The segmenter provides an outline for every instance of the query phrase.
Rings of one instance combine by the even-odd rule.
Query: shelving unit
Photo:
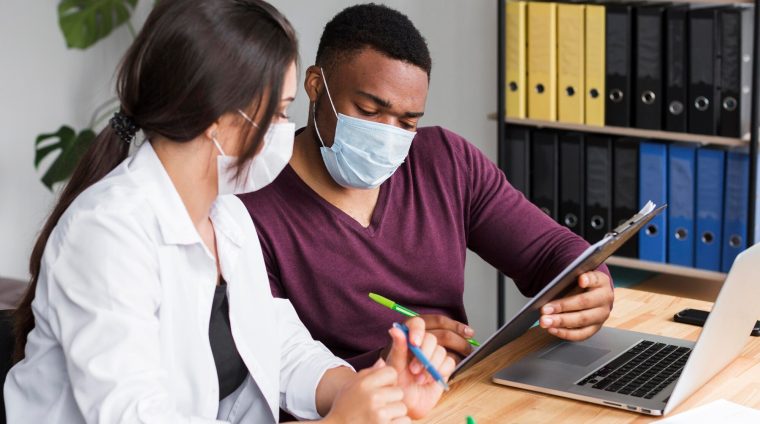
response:
[[[625,257],[613,256],[606,261],[607,265],[616,266],[652,272],[666,274],[680,275],[681,276],[721,282],[725,280],[726,274],[718,272],[704,270],[688,267],[678,266],[665,263],[647,261]]]
[[[636,128],[604,127],[525,119],[506,118],[505,103],[505,70],[506,0],[497,0],[498,8],[498,50],[497,113],[490,117],[497,120],[498,150],[502,149],[506,125],[518,125],[536,128],[546,128],[650,139],[685,142],[728,147],[748,147],[750,159],[749,199],[747,245],[751,247],[755,242],[755,223],[758,218],[757,204],[758,172],[758,145],[760,138],[760,60],[760,0],[720,0],[716,1],[700,0],[674,0],[670,2],[726,4],[754,4],[754,19],[752,55],[753,61],[750,133],[741,138],[733,138],[686,133],[644,130]],[[720,282],[725,279],[726,274],[667,264],[614,256],[608,259],[607,264],[627,268]],[[498,278],[497,313],[499,327],[503,324],[505,313],[505,276],[499,272]],[[501,150],[498,157],[502,158]],[[505,164],[499,163],[500,168]]]

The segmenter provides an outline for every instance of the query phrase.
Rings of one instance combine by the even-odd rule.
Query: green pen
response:
[[[469,416],[467,416],[466,419],[466,423],[469,424],[476,424],[476,423],[473,417]]]
[[[419,314],[395,302],[380,295],[373,293],[369,293],[370,298],[377,303],[408,317],[412,317],[419,316]],[[472,345],[476,347],[480,347],[480,343],[474,339],[470,338],[466,340]]]

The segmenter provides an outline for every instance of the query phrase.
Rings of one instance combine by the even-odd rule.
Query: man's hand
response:
[[[585,340],[597,332],[608,318],[611,311],[614,295],[610,279],[605,273],[594,271],[580,275],[578,279],[579,290],[572,294],[560,299],[552,301],[542,307],[541,311],[540,326],[547,329],[549,333],[563,339],[574,341]]]
[[[424,320],[426,331],[435,336],[438,344],[446,349],[448,356],[452,358],[457,363],[463,358],[471,353],[473,348],[466,339],[473,337],[475,333],[473,329],[467,325],[442,315],[419,315]],[[387,358],[391,345],[387,345],[381,352],[381,358]]]

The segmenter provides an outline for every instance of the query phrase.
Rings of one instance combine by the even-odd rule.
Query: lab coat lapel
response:
[[[268,278],[259,242],[257,237],[246,237],[224,209],[215,205],[212,211],[212,219],[217,230],[217,248],[225,253],[220,255],[222,271],[229,287],[230,321],[233,337],[238,350],[252,377],[265,397],[274,418],[279,416],[279,405],[280,343],[277,332],[277,318],[269,286]],[[256,299],[257,308],[245,308],[251,304],[251,299]],[[220,197],[216,203],[226,201],[224,197]],[[245,257],[240,256],[245,251]]]

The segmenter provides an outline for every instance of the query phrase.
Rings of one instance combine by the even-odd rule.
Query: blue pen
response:
[[[407,343],[408,347],[414,355],[437,382],[443,387],[444,391],[448,391],[449,387],[440,374],[432,365],[428,359],[418,347],[413,345],[409,340],[409,328],[404,324],[394,323],[393,327],[402,331],[407,339]]]

